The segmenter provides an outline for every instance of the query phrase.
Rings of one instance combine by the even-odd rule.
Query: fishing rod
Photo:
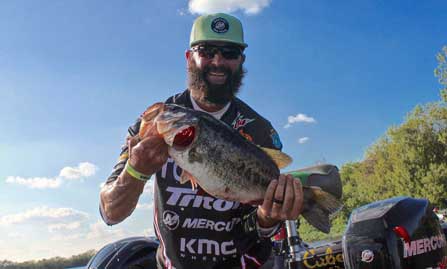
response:
[[[302,269],[303,253],[308,250],[308,249],[299,236],[297,229],[298,229],[298,224],[297,220],[285,220],[285,226],[287,235],[288,255],[286,262],[286,268],[291,269]]]

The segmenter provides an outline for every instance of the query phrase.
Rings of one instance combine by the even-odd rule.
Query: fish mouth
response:
[[[155,121],[157,128],[158,133],[164,138],[166,144],[172,147],[177,150],[181,151],[187,149],[196,139],[198,131],[198,119],[189,115],[183,111],[179,110],[178,111],[169,109],[162,112],[156,117]]]
[[[186,150],[189,146],[193,144],[196,139],[197,126],[183,126],[183,127],[178,130],[178,131],[174,133],[173,138],[169,137],[169,139],[172,139],[172,145],[171,145],[175,150],[180,151]]]

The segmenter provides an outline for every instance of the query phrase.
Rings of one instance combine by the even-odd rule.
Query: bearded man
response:
[[[120,155],[120,159],[100,193],[100,211],[105,222],[110,225],[121,222],[133,212],[147,180],[155,173],[154,222],[155,230],[160,243],[157,253],[158,268],[259,268],[268,258],[271,251],[270,237],[276,232],[284,220],[297,218],[301,212],[303,196],[300,181],[293,181],[292,177],[283,175],[271,182],[268,188],[262,205],[257,207],[219,199],[211,196],[200,188],[193,190],[190,183],[180,184],[181,169],[168,155],[168,147],[154,129],[151,134],[141,140],[138,136],[141,118],[128,129],[128,137]],[[206,112],[234,128],[247,139],[260,146],[279,150],[283,147],[277,133],[269,122],[236,96],[242,84],[242,80],[245,73],[243,66],[245,59],[244,49],[248,46],[244,42],[241,22],[236,18],[227,14],[220,13],[197,17],[193,25],[190,40],[190,48],[186,52],[188,75],[188,90],[168,98],[164,103],[172,103],[189,108]]]

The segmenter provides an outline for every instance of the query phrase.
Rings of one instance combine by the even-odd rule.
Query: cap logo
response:
[[[211,28],[214,32],[219,33],[226,33],[229,29],[229,24],[227,20],[223,18],[219,17],[219,18],[214,19],[211,24]]]

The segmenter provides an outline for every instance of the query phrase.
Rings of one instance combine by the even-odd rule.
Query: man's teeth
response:
[[[217,76],[225,76],[225,73],[217,72],[209,72],[210,75]]]

